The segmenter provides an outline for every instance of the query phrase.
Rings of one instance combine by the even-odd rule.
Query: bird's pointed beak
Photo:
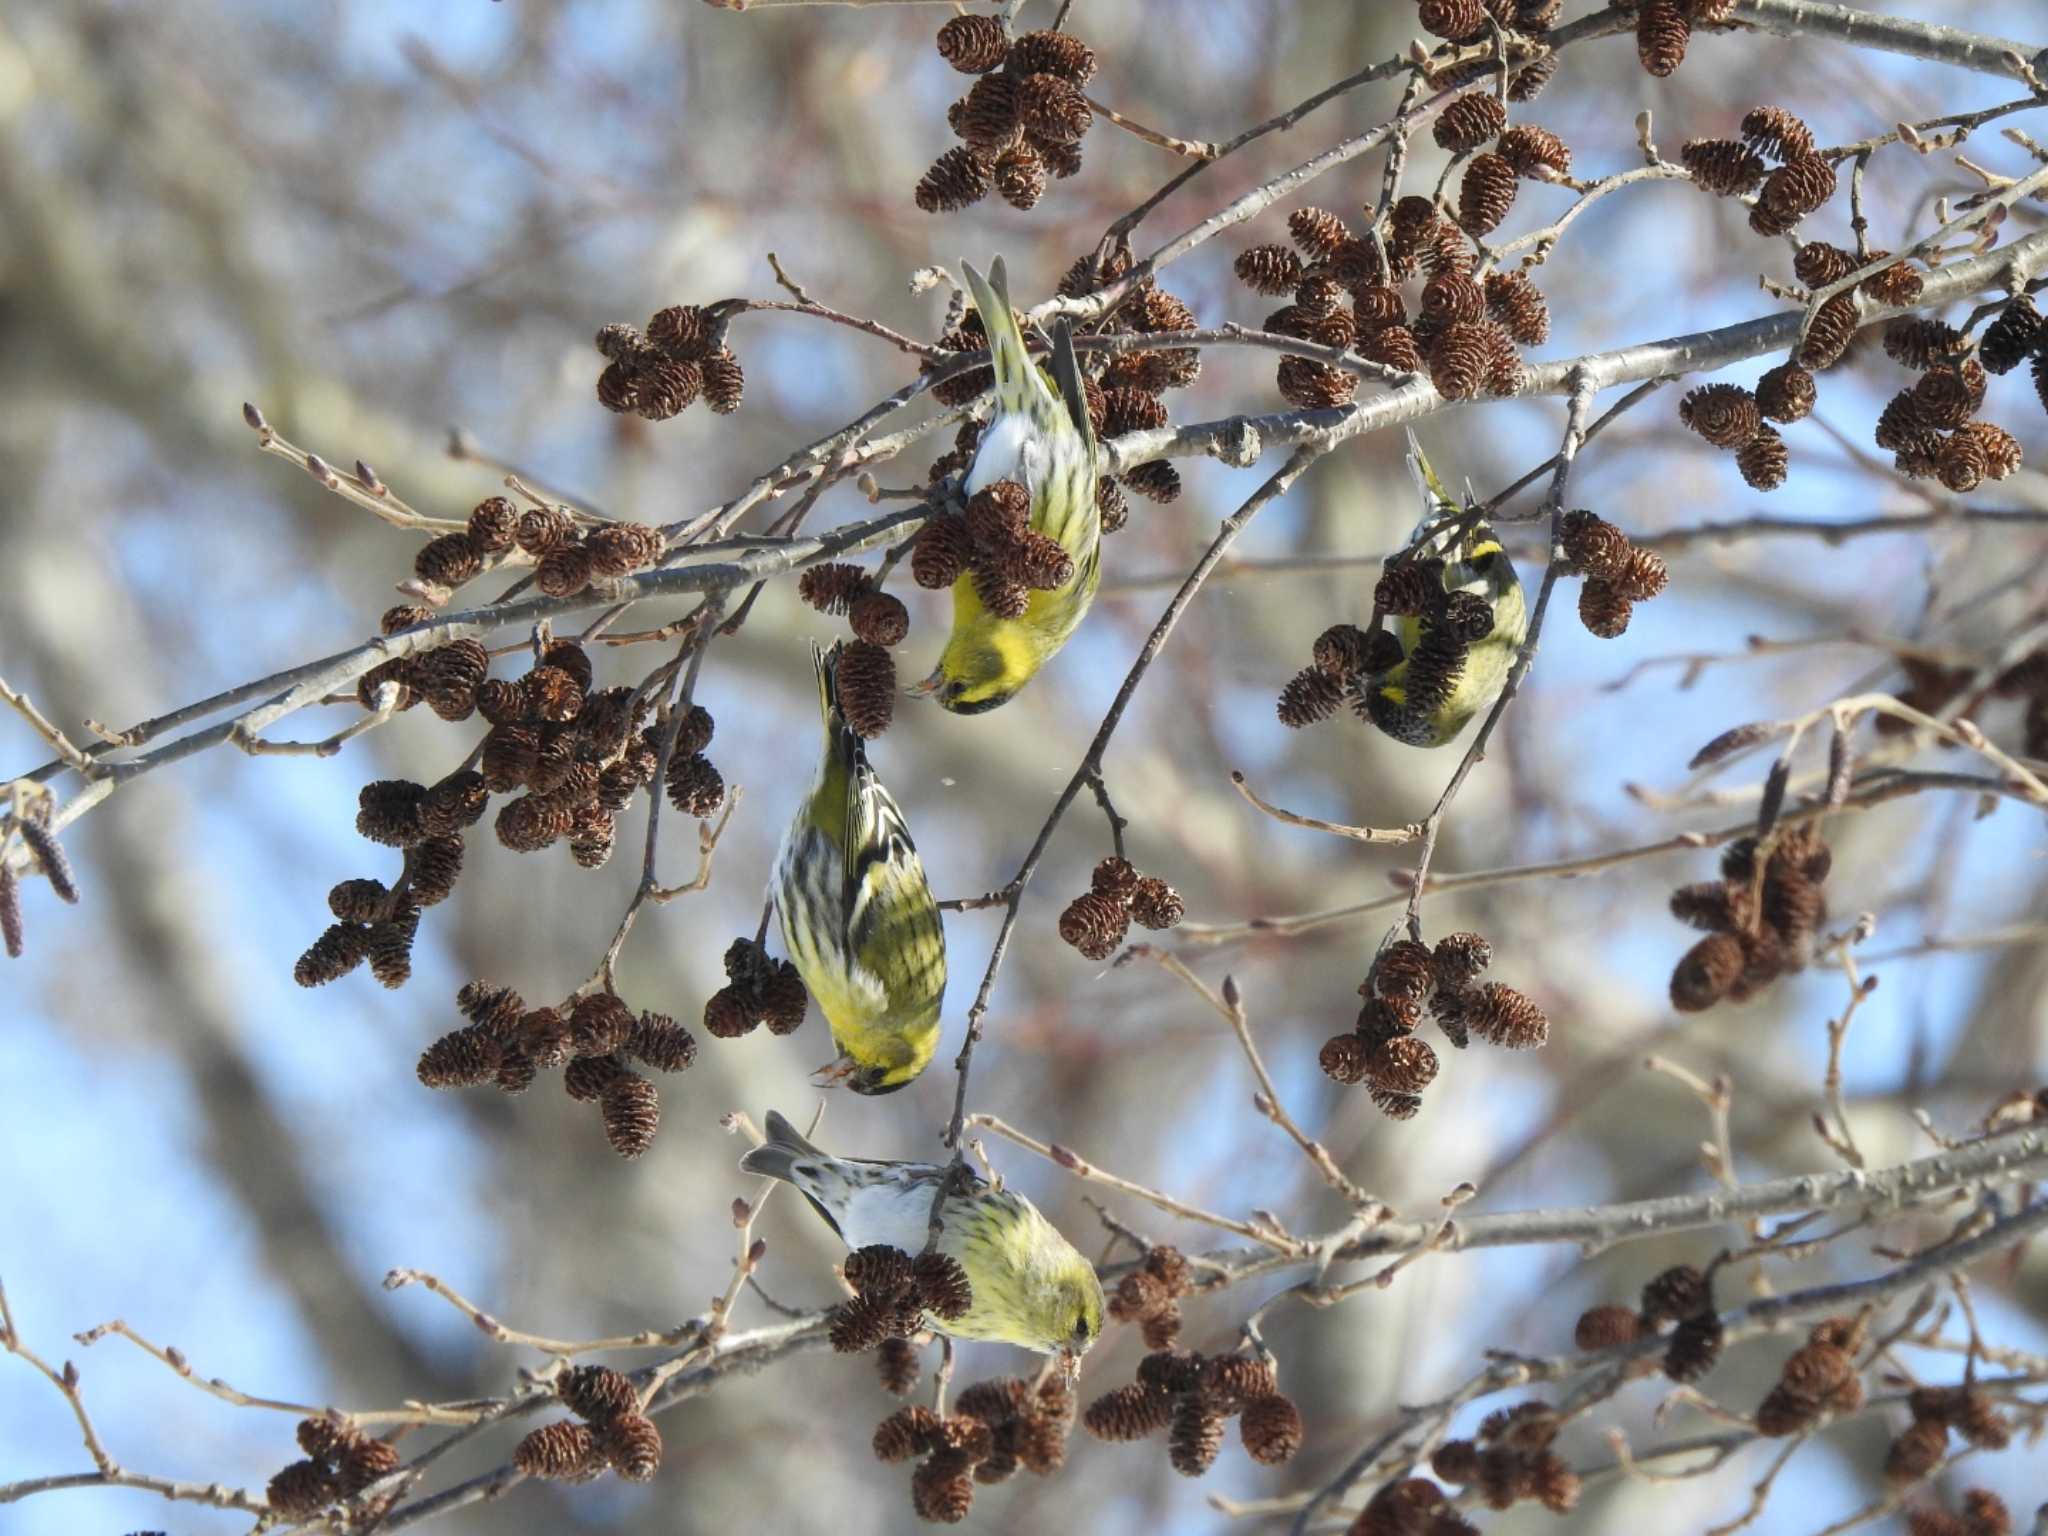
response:
[[[1077,1381],[1080,1371],[1081,1357],[1070,1347],[1062,1347],[1056,1356],[1055,1369],[1062,1380],[1070,1385]]]
[[[905,690],[906,694],[915,698],[926,698],[936,693],[943,682],[943,676],[941,670],[935,667],[931,674],[920,681],[909,685]]]

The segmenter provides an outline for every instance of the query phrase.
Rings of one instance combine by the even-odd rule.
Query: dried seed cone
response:
[[[1313,260],[1327,259],[1351,238],[1347,227],[1337,215],[1318,207],[1304,207],[1290,214],[1288,224],[1290,236],[1305,256]]]
[[[1996,1495],[1984,1489],[1970,1489],[1964,1494],[1963,1507],[1968,1536],[2011,1536],[2013,1525],[2011,1513],[2005,1503]]]
[[[897,691],[895,663],[890,651],[863,638],[849,643],[839,657],[836,674],[839,705],[850,727],[861,737],[871,739],[885,732],[892,720]]]
[[[1489,234],[1503,222],[1511,208],[1517,191],[1517,179],[1514,167],[1504,156],[1484,152],[1470,162],[1460,183],[1458,202],[1460,225],[1474,237]],[[1662,0],[1650,0],[1651,5]]]
[[[1708,1312],[1682,1319],[1674,1330],[1663,1360],[1663,1373],[1672,1380],[1683,1383],[1697,1381],[1709,1373],[1718,1362],[1723,1342],[1723,1326],[1717,1313]]]
[[[1448,935],[1439,941],[1431,955],[1431,964],[1436,986],[1446,992],[1460,991],[1476,979],[1490,963],[1492,956],[1491,944],[1478,933],[1462,932]]]
[[[620,1476],[631,1482],[650,1482],[659,1470],[663,1447],[660,1431],[652,1419],[636,1411],[621,1416],[604,1425],[598,1438],[607,1460]]]
[[[1433,135],[1438,146],[1456,153],[1470,152],[1497,137],[1506,125],[1507,117],[1505,108],[1490,90],[1476,89],[1461,94],[1446,105],[1439,114],[1433,126]]]
[[[1757,400],[1746,388],[1726,383],[1713,383],[1692,390],[1682,399],[1679,409],[1681,421],[1714,446],[1726,449],[1738,449],[1758,432],[1761,426],[1761,414]]]
[[[1680,959],[1671,977],[1670,996],[1673,1007],[1681,1012],[1699,1012],[1711,1007],[1729,994],[1743,975],[1747,962],[1741,941],[1729,933],[1713,933],[1699,941]]]
[[[925,1307],[942,1319],[953,1320],[965,1315],[972,1307],[972,1289],[964,1268],[950,1256],[933,1250],[917,1255],[912,1264],[912,1279]]]
[[[1789,424],[1803,419],[1811,413],[1818,395],[1812,373],[1794,363],[1785,363],[1771,369],[1760,378],[1756,387],[1756,398],[1761,413],[1772,421]]]
[[[1276,1393],[1249,1401],[1240,1420],[1240,1435],[1245,1448],[1254,1460],[1265,1465],[1280,1465],[1290,1460],[1300,1449],[1304,1436],[1304,1426],[1300,1411],[1291,1399]]]
[[[1083,137],[1093,122],[1093,110],[1075,85],[1055,74],[1041,72],[1021,76],[1017,85],[1018,110],[1026,128],[1037,140],[1052,144],[1073,144]]]
[[[1924,288],[1924,279],[1916,269],[1902,261],[1885,267],[1862,282],[1859,287],[1881,303],[1893,307],[1904,307],[1917,303]]]
[[[925,525],[912,549],[912,573],[918,585],[929,590],[940,590],[950,587],[966,569],[973,556],[973,541],[964,519],[951,515],[938,515]]]
[[[1520,103],[1536,100],[1560,66],[1556,54],[1548,54],[1516,72],[1510,77],[1507,94],[1510,101]]]
[[[1090,959],[1098,961],[1107,959],[1121,942],[1128,930],[1129,916],[1124,900],[1091,890],[1074,899],[1061,914],[1058,927],[1061,939]]]
[[[270,1479],[266,1489],[266,1500],[274,1512],[288,1519],[303,1519],[311,1517],[338,1500],[341,1490],[337,1473],[321,1461],[301,1460],[289,1464]]]
[[[1519,176],[1543,181],[1551,176],[1563,177],[1570,173],[1571,150],[1554,132],[1541,126],[1523,123],[1509,129],[1501,135],[1496,151],[1514,167]]]
[[[2032,299],[2022,293],[2009,301],[1982,334],[1977,355],[1983,367],[1992,373],[2002,375],[2013,370],[2033,352],[2042,339],[2042,317]]]
[[[1495,272],[1485,279],[1484,292],[1487,310],[1503,327],[1516,343],[1526,346],[1540,345],[1549,339],[1550,318],[1546,300],[1525,271]]]
[[[724,801],[725,788],[722,776],[711,760],[699,752],[685,756],[678,752],[671,756],[666,789],[670,801],[680,813],[701,818],[712,816]]]
[[[935,41],[938,52],[955,69],[963,73],[980,74],[995,68],[1003,62],[1010,49],[1002,21],[995,16],[964,15],[951,18],[939,30]]]
[[[1348,1086],[1356,1086],[1366,1080],[1372,1047],[1356,1032],[1348,1032],[1329,1038],[1320,1049],[1318,1060],[1321,1070],[1332,1079]]]
[[[1637,11],[1636,39],[1639,59],[1646,72],[1655,77],[1664,78],[1674,73],[1683,61],[1690,37],[1691,28],[1686,13],[1677,0],[1643,0]]]
[[[1306,409],[1332,409],[1348,402],[1356,393],[1359,376],[1307,358],[1290,356],[1282,359],[1276,367],[1276,384],[1282,396],[1291,404]]]
[[[1132,1441],[1145,1438],[1166,1427],[1173,1414],[1173,1399],[1167,1392],[1155,1389],[1142,1382],[1111,1390],[1092,1402],[1083,1415],[1083,1426],[1098,1439],[1114,1442]]]
[[[519,1441],[514,1454],[514,1463],[525,1475],[545,1479],[577,1479],[587,1474],[598,1455],[595,1435],[588,1426],[568,1420],[560,1420],[531,1431]]]
[[[1780,487],[1786,479],[1789,461],[1789,451],[1781,436],[1771,427],[1765,426],[1737,452],[1737,467],[1747,485],[1756,490],[1767,492]]]
[[[1680,159],[1698,186],[1711,193],[1722,196],[1739,196],[1751,190],[1764,178],[1769,169],[1762,157],[1743,145],[1731,140],[1705,139],[1690,141],[1682,147]]]
[[[1132,918],[1142,926],[1156,931],[1170,929],[1178,925],[1185,915],[1185,904],[1178,892],[1164,881],[1154,877],[1147,877],[1138,881],[1130,894],[1130,910]]]
[[[900,1462],[928,1452],[932,1447],[939,1428],[939,1421],[931,1409],[920,1405],[907,1405],[880,1422],[874,1433],[871,1447],[877,1459],[886,1463]]]
[[[1632,548],[1628,561],[1612,583],[1619,593],[1633,603],[1647,601],[1661,594],[1668,584],[1668,569],[1661,556],[1650,550]]]
[[[1010,49],[1005,66],[1011,73],[1022,75],[1049,73],[1079,85],[1087,84],[1097,72],[1097,59],[1093,50],[1071,33],[1053,30],[1041,30],[1021,35]]]
[[[993,179],[998,194],[1013,207],[1028,212],[1042,198],[1049,181],[1047,165],[1039,153],[1028,145],[1017,145],[1004,150],[996,160]]]
[[[855,600],[848,612],[850,627],[860,640],[882,647],[894,647],[906,637],[909,624],[909,614],[901,600],[887,592],[870,592]]]
[[[1604,581],[1613,581],[1621,577],[1633,552],[1630,541],[1620,529],[1589,511],[1577,509],[1563,519],[1561,540],[1566,557],[1586,575]]]
[[[1464,1020],[1471,1033],[1495,1045],[1510,1049],[1531,1049],[1541,1047],[1548,1038],[1549,1022],[1541,1009],[1525,995],[1500,983],[1486,983],[1477,988],[1465,1011]]]
[[[603,1090],[600,1101],[605,1134],[615,1152],[628,1159],[637,1158],[650,1147],[659,1123],[659,1095],[654,1083],[622,1068]]]
[[[1391,324],[1363,334],[1357,345],[1358,352],[1368,360],[1407,373],[1417,373],[1423,370],[1424,361],[1419,344],[1413,332],[1405,325]]]
[[[368,953],[368,929],[352,922],[330,925],[296,961],[293,974],[296,985],[308,988],[323,985],[343,977],[361,963]],[[10,905],[15,915],[9,930],[9,953],[18,956],[20,945],[18,888],[9,869],[5,887],[0,893],[11,898]]]
[[[913,191],[914,202],[920,210],[929,213],[957,211],[981,200],[990,189],[994,163],[982,152],[963,144],[945,151],[928,169]]]
[[[1846,352],[1860,321],[1854,290],[1838,294],[1823,303],[1814,316],[1799,350],[1797,360],[1802,366],[1817,371],[1833,366]]]
[[[1188,1397],[1176,1404],[1173,1410],[1169,1436],[1169,1460],[1175,1470],[1185,1476],[1198,1477],[1206,1473],[1216,1460],[1222,1445],[1224,1420],[1197,1397]]]
[[[1278,245],[1264,245],[1247,249],[1236,258],[1233,269],[1240,280],[1257,293],[1276,296],[1292,293],[1301,281],[1304,269],[1300,257],[1287,247]]]
[[[831,562],[808,567],[800,575],[798,590],[803,601],[818,611],[835,615],[846,615],[854,603],[873,590],[873,578],[865,569],[849,563]]]
[[[1947,1450],[1947,1430],[1942,1424],[1929,1420],[1918,1420],[1893,1441],[1888,1449],[1884,1465],[1886,1479],[1895,1484],[1908,1484],[1925,1478],[1941,1464]]]
[[[1372,1052],[1366,1063],[1366,1081],[1374,1088],[1401,1094],[1419,1094],[1436,1076],[1439,1064],[1434,1050],[1425,1042],[1411,1035],[1404,1035],[1385,1042]]]
[[[1486,24],[1487,16],[1481,0],[1420,0],[1418,22],[1425,30],[1454,42],[1470,37]]]
[[[859,1353],[875,1347],[884,1339],[894,1335],[897,1312],[896,1302],[861,1294],[841,1304],[831,1314],[829,1336],[833,1349],[840,1353]]]
[[[1402,1121],[1414,1118],[1421,1108],[1421,1097],[1379,1088],[1370,1088],[1370,1097],[1373,1105],[1390,1119]]]
[[[626,1413],[637,1412],[639,1407],[637,1393],[626,1375],[607,1367],[586,1366],[567,1369],[555,1381],[556,1396],[577,1416],[590,1422],[602,1422]]]
[[[588,586],[591,576],[591,563],[588,551],[580,544],[563,544],[541,556],[536,567],[534,579],[536,588],[545,595],[560,598],[574,595]]]
[[[1639,1336],[1641,1329],[1637,1314],[1629,1307],[1613,1304],[1603,1304],[1589,1309],[1578,1318],[1574,1331],[1574,1342],[1577,1348],[1586,1351],[1602,1350],[1632,1341]]]
[[[1827,161],[1808,155],[1787,160],[1766,178],[1759,193],[1759,206],[1781,221],[1794,222],[1824,205],[1834,195],[1837,185],[1836,171]]]
[[[912,1478],[912,1502],[914,1511],[920,1519],[935,1523],[957,1523],[965,1519],[971,1508],[974,1484],[971,1476],[952,1470],[951,1463],[943,1463],[936,1457],[918,1467]]]
[[[1580,619],[1587,631],[1597,637],[1607,639],[1617,638],[1626,631],[1632,615],[1632,604],[1616,587],[1604,581],[1588,578],[1581,586],[1578,607]]]

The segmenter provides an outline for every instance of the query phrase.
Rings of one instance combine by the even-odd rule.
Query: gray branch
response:
[[[1951,26],[1886,15],[1820,0],[1741,0],[1735,15],[1766,32],[1784,36],[1819,35],[1854,45],[1957,66],[1979,72],[2024,79],[2026,67],[2048,66],[2048,47],[1977,34]]]

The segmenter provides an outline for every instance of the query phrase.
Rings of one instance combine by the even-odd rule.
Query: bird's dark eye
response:
[[[1074,1343],[1085,1345],[1091,1337],[1091,1330],[1089,1321],[1083,1316],[1077,1321],[1073,1333]]]

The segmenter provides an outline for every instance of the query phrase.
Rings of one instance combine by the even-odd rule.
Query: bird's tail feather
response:
[[[798,1159],[821,1159],[826,1156],[810,1142],[779,1112],[771,1110],[766,1115],[766,1141],[747,1152],[740,1161],[741,1170],[751,1174],[793,1182],[792,1169]]]
[[[1006,264],[1001,256],[995,257],[986,278],[969,263],[962,261],[962,270],[989,339],[998,407],[1009,412],[1025,410],[1032,391],[1046,389],[1031,361],[1008,296]]]

